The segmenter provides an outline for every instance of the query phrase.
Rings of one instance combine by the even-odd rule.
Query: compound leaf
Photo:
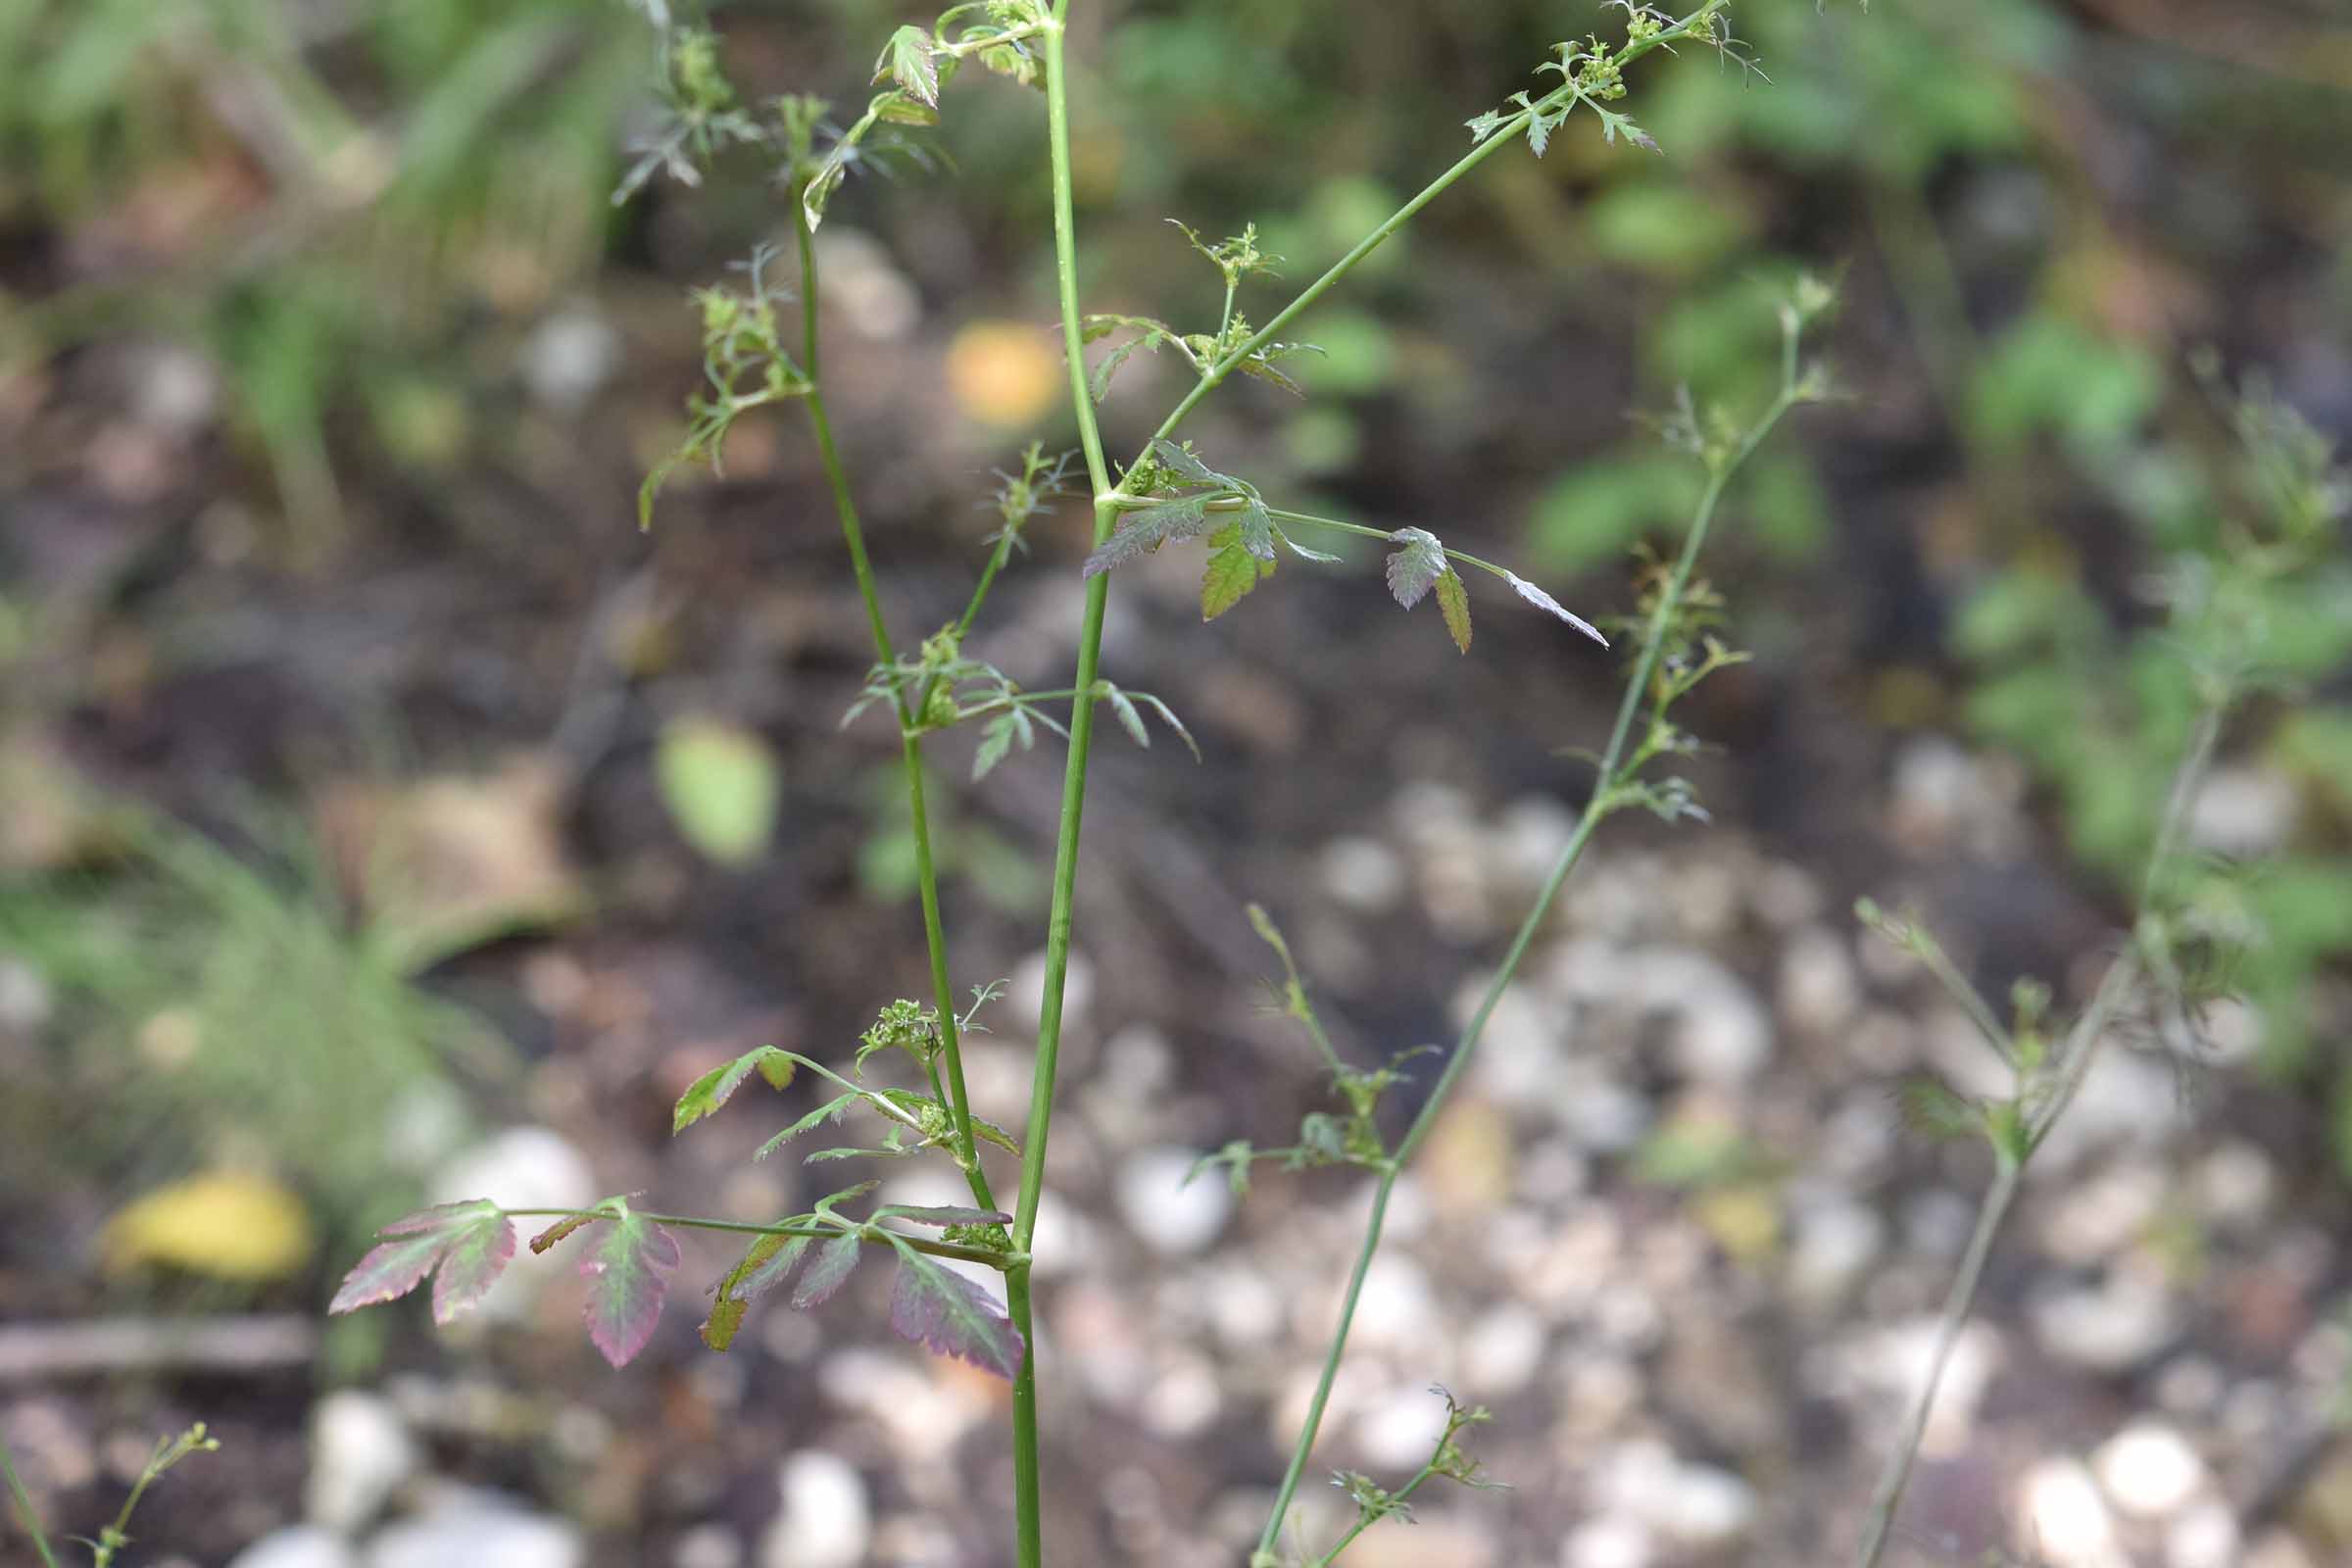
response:
[[[1111,706],[1118,721],[1133,741],[1141,748],[1150,748],[1150,737],[1134,702],[1117,686],[1105,683],[1104,695]]]
[[[1466,589],[1458,573],[1447,566],[1435,581],[1436,594],[1447,628],[1459,651],[1466,655],[1470,647],[1472,635],[1471,619]]]
[[[891,1295],[891,1327],[902,1336],[940,1354],[956,1357],[1011,1381],[1019,1374],[1025,1349],[1021,1336],[992,1298],[972,1282],[907,1246],[894,1244],[901,1256]]]
[[[614,1199],[600,1206],[611,1223],[595,1249],[580,1262],[579,1271],[590,1287],[584,1313],[592,1342],[616,1370],[634,1357],[651,1338],[667,1289],[667,1276],[679,1266],[682,1257],[676,1239],[664,1228],[630,1210],[625,1200]]]
[[[898,1217],[913,1223],[943,1228],[956,1225],[1010,1224],[1013,1216],[1002,1212],[965,1205],[923,1206],[891,1204],[873,1210],[872,1218],[878,1220],[888,1217]]]
[[[1210,468],[1188,449],[1164,438],[1155,438],[1151,447],[1152,453],[1162,465],[1194,484],[1203,486],[1226,486],[1232,483],[1230,477]]]
[[[751,1302],[787,1277],[812,1240],[807,1235],[778,1232],[760,1237],[716,1287],[715,1299],[699,1334],[710,1348],[720,1351],[728,1349]]]
[[[1412,610],[1439,580],[1449,572],[1442,542],[1429,531],[1415,527],[1397,530],[1389,536],[1390,540],[1404,547],[1387,557],[1386,578],[1393,597],[1406,611]]]
[[[878,60],[872,80],[881,81],[886,75],[903,91],[936,110],[940,85],[940,74],[933,56],[934,46],[930,35],[920,25],[905,24],[892,34]]]
[[[788,1054],[771,1046],[762,1046],[700,1077],[677,1101],[673,1113],[673,1134],[718,1109],[755,1071],[773,1088],[780,1091],[792,1084],[798,1065]]]
[[[1205,566],[1201,591],[1202,619],[1214,619],[1240,602],[1264,576],[1272,575],[1275,564],[1270,546],[1262,557],[1250,549],[1242,523],[1234,522],[1210,537],[1211,551]]]
[[[1582,632],[1605,648],[1609,646],[1607,639],[1592,624],[1568,611],[1546,592],[1512,573],[1504,572],[1506,580],[1522,599],[1553,615]]]
[[[1089,578],[1155,549],[1172,539],[1197,538],[1214,529],[1219,521],[1206,513],[1205,498],[1194,496],[1174,499],[1130,514],[1121,527],[1086,560],[1082,574]]]
[[[855,1269],[859,1259],[861,1244],[856,1235],[846,1233],[828,1240],[816,1253],[791,1298],[793,1306],[805,1310],[821,1305],[839,1291]]]
[[[480,1301],[514,1257],[517,1235],[510,1219],[493,1204],[486,1204],[466,1223],[450,1230],[437,1271],[432,1298],[432,1313],[435,1323],[445,1326]]]
[[[984,728],[980,745],[975,754],[971,778],[974,783],[981,781],[1001,763],[1008,754],[1015,735],[1018,710],[1011,710],[993,718]]]
[[[514,1254],[514,1232],[503,1209],[487,1199],[434,1206],[397,1219],[377,1232],[381,1239],[346,1276],[329,1303],[328,1312],[340,1314],[398,1298],[416,1289],[436,1267],[444,1270],[434,1289],[434,1319],[444,1324],[478,1301]]]

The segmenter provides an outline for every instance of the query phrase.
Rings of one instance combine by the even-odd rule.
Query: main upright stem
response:
[[[914,728],[914,713],[904,691],[894,694],[893,709],[903,736],[902,762],[907,795],[919,891],[955,1140],[955,1154],[976,1202],[985,1209],[997,1206],[978,1159],[964,1074],[926,808],[921,742]],[[806,398],[820,458],[833,493],[839,520],[868,621],[877,660],[887,669],[897,661],[864,543],[861,523],[829,422],[820,372],[818,276],[803,192],[796,185],[791,201],[801,270],[804,337],[803,368],[810,385]]]
[[[1052,893],[1030,1108],[1022,1144],[1022,1168],[1012,1237],[1016,1253],[1030,1252],[1042,1189],[1054,1091],[1073,921],[1074,892],[1109,578],[1102,573],[1088,583],[1078,652]],[[1115,524],[1117,513],[1104,499],[1112,487],[1085,376],[1078,296],[1065,41],[1068,0],[1056,0],[1051,27],[1043,34],[1044,83],[1048,99],[1057,285],[1074,412],[1096,505],[1092,540],[1099,546]],[[1012,1390],[1016,1485],[1016,1559],[1022,1568],[1043,1568],[1042,1510],[1036,1355],[1029,1265],[1024,1259],[1006,1272],[1008,1313],[1026,1348]]]

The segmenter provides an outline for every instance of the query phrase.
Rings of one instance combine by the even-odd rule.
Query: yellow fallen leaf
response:
[[[959,329],[949,350],[946,367],[950,390],[958,407],[971,417],[1000,426],[1026,427],[1067,391],[1067,379],[1056,340],[1032,323],[985,318]]]
[[[255,1283],[289,1277],[307,1265],[316,1244],[314,1228],[302,1201],[284,1187],[263,1176],[218,1171],[194,1177],[145,1195],[112,1217],[103,1235],[107,1272],[120,1274],[146,1265],[166,1265],[224,1280]]]

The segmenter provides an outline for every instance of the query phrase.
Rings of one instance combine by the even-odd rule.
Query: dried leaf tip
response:
[[[1591,623],[1564,608],[1545,591],[1506,570],[1504,575],[1507,582],[1522,599],[1557,617],[1606,648],[1610,646],[1607,638]]]

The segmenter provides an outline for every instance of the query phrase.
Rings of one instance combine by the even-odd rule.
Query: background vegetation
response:
[[[632,508],[694,381],[689,285],[710,282],[786,222],[756,163],[615,207],[610,194],[665,133],[642,18],[595,0],[14,0],[0,5],[0,1319],[314,1313],[353,1239],[519,1129],[594,1170],[596,1189],[717,1187],[721,1157],[671,1153],[665,1103],[718,1057],[766,1042],[844,1051],[868,1020],[875,972],[919,976],[909,848],[879,733],[834,737],[863,675],[862,630],[813,459],[788,433],[745,427],[649,538]],[[1627,416],[1689,384],[1759,404],[1774,363],[1769,308],[1799,266],[1842,269],[1843,309],[1825,338],[1850,398],[1783,436],[1745,480],[1709,573],[1755,660],[1693,698],[1701,771],[1747,902],[1804,867],[1813,913],[1567,932],[1703,951],[1774,1006],[1788,1089],[1699,1093],[1628,1044],[1631,1144],[1570,1138],[1588,1196],[1528,1203],[1555,1232],[1592,1204],[1633,1224],[1664,1203],[1741,1280],[1784,1281],[1804,1234],[1802,1156],[1852,1095],[1886,1103],[1904,1054],[1873,1054],[1860,1024],[1887,1015],[1932,1038],[1931,991],[1870,972],[1838,909],[1854,894],[1912,901],[1994,995],[2035,973],[2064,990],[2128,908],[2193,700],[2145,586],[2180,552],[2226,550],[2276,475],[2247,468],[2235,422],[2267,420],[2291,448],[2352,429],[2352,30],[2326,0],[1747,1],[1736,10],[1770,82],[1686,59],[1645,81],[1642,121],[1666,155],[1568,137],[1464,185],[1301,331],[1324,357],[1203,415],[1202,445],[1269,489],[1328,497],[1327,511],[1426,521],[1580,604],[1630,603],[1627,552],[1688,516],[1697,479]],[[1095,796],[1106,864],[1084,886],[1102,1147],[1274,1142],[1318,1086],[1250,1013],[1266,962],[1236,910],[1275,906],[1342,1031],[1377,1059],[1446,1034],[1446,1004],[1529,889],[1513,879],[1525,844],[1583,784],[1555,750],[1592,743],[1613,693],[1549,628],[1483,619],[1478,655],[1444,662],[1355,586],[1286,580],[1284,613],[1253,600],[1203,631],[1186,583],[1144,577],[1111,655],[1200,735],[1198,770],[1168,751],[1105,757]],[[2021,1260],[1987,1305],[2023,1341],[2035,1301],[2151,1255],[2192,1328],[2040,1408],[2016,1361],[1994,1448],[2088,1449],[2116,1411],[2157,1407],[2166,1368],[2201,1358],[2231,1388],[2330,1386],[2352,1164],[2352,575],[2341,553],[2266,592],[2291,684],[2232,727],[2191,839],[2212,854],[2281,852],[2229,916],[2256,936],[2165,1170],[2259,1150],[2277,1197],[2249,1235],[2183,1200],[2113,1256]],[[1597,15],[1512,2],[1424,15],[1232,0],[1086,8],[1073,47],[1087,308],[1196,319],[1216,310],[1216,279],[1161,220],[1239,232],[1309,276],[1456,155],[1461,122]],[[989,472],[1037,430],[1060,392],[1045,176],[1030,95],[971,90],[923,168],[861,176],[834,205],[834,413],[864,496],[886,591],[906,624],[945,621],[995,525]],[[613,1562],[673,1547],[714,1520],[752,1550],[777,1508],[774,1453],[841,1449],[833,1425],[763,1417],[738,1448],[691,1435],[760,1394],[808,1396],[824,1383],[788,1346],[713,1393],[682,1370],[668,1390],[576,1381],[577,1367],[492,1332],[471,1353],[498,1416],[404,1418],[438,1446],[431,1465],[578,1519]],[[122,1429],[206,1417],[227,1448],[159,1488],[154,1538],[213,1562],[304,1509],[302,1428],[325,1389],[444,1362],[403,1320],[350,1325],[250,1377],[98,1366],[0,1382],[0,1409],[55,1519],[110,1516]],[[985,786],[942,747],[951,901],[976,968],[1016,991],[1046,893],[1051,754],[1016,755]],[[1662,1422],[1774,1499],[1749,1529],[1768,1561],[1816,1548],[1858,1496],[1856,1430],[1778,1389],[1770,1443]],[[731,69],[747,97],[812,89],[856,101],[875,41],[906,18],[874,4],[722,7]],[[1500,1476],[1525,1494],[1484,1522],[1498,1561],[1550,1560],[1602,1494],[1554,1438],[1574,1394],[1534,1382],[1502,1403]],[[1220,1489],[1266,1483],[1279,1457],[1239,1392],[1206,1428],[1233,1442],[1121,1446],[1104,1468],[1151,1478],[1165,1541],[1212,1542]],[[2209,1455],[2248,1539],[2285,1528],[2321,1562],[2345,1540],[2319,1404],[2288,1448]],[[1084,534],[1082,508],[1042,516],[997,662],[1055,686]],[[1887,1156],[1859,1200],[1897,1229],[1979,1174],[1929,1150]],[[1825,929],[1869,997],[1814,1039],[1785,977]],[[1961,1475],[1926,1549],[2014,1542],[2012,1494]],[[1112,444],[1132,451],[1175,382],[1139,357],[1104,403]],[[1506,1194],[1561,1145],[1498,1089]],[[1115,1497],[1071,1499],[1067,1540],[1146,1556]],[[1905,1292],[1854,1286],[1811,1343],[1898,1319]],[[851,1445],[883,1517],[930,1517],[884,1456]],[[607,1423],[601,1444],[535,1437],[559,1407]],[[1157,1118],[1118,1103],[1122,1075],[1162,1072]],[[656,1452],[612,1424],[666,1421],[689,1437]],[[1494,871],[1430,871],[1432,834]]]

